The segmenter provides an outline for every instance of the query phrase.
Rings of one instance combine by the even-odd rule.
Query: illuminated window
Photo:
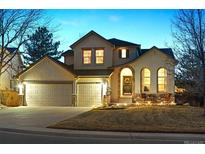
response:
[[[90,64],[91,62],[91,50],[86,49],[88,50],[83,50],[83,64]]]
[[[142,86],[142,92],[149,92],[150,90],[150,81],[151,79],[150,78],[151,74],[149,69],[145,68],[141,71]]]
[[[126,49],[122,49],[121,52],[121,58],[127,58],[127,50]]]
[[[166,92],[167,82],[167,70],[164,68],[160,68],[158,71],[158,92]]]
[[[104,50],[102,49],[97,49],[96,52],[96,64],[103,64],[104,62]]]

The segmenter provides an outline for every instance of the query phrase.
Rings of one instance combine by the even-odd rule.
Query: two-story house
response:
[[[19,82],[24,85],[24,105],[51,106],[82,106],[82,107],[102,105],[104,103],[128,103],[144,101],[163,101],[167,103],[170,103],[174,101],[174,70],[177,62],[170,48],[166,48],[160,49],[155,46],[149,49],[141,49],[141,45],[133,43],[113,38],[114,39],[107,39],[93,31],[91,31],[72,44],[71,49],[64,53],[64,63],[47,56],[44,57],[21,73],[19,76]]]

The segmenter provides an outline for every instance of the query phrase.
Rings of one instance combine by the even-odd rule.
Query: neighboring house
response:
[[[4,67],[2,71],[3,73],[0,78],[1,82],[0,80],[0,89],[3,90],[15,90],[16,87],[15,82],[14,77],[21,72],[23,68],[23,64],[19,51],[15,51],[18,49],[16,48],[7,48],[6,51],[9,55],[7,58],[8,59],[15,54],[15,55],[12,59],[7,65],[8,66]]]
[[[141,49],[141,45],[133,43],[113,38],[114,39],[107,39],[93,31],[91,31],[71,45],[71,49],[64,53],[64,63],[47,56],[44,57],[24,71],[19,74],[19,81],[25,85],[24,88],[25,97],[24,102],[25,105],[56,106],[93,106],[102,105],[102,103],[128,103],[144,101],[163,101],[166,103],[174,102],[174,89],[175,85],[174,80],[174,74],[175,66],[177,63],[171,49],[167,48],[160,49],[156,47],[153,47],[149,49]]]

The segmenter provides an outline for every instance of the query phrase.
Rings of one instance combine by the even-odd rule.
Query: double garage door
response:
[[[29,83],[31,84],[26,84],[25,95],[25,100],[27,105],[30,106],[72,106],[72,84],[48,84],[44,83],[35,84]]]
[[[60,84],[36,83],[27,83],[25,89],[25,101],[28,106],[73,106],[72,101],[72,88],[73,90],[72,84]],[[76,89],[77,87],[77,95],[76,106],[81,107],[90,107],[100,105],[102,102],[102,84],[100,83],[78,83]]]

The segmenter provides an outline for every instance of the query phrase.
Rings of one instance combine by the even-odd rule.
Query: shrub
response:
[[[21,98],[16,91],[6,90],[2,90],[1,93],[1,97],[0,95],[1,99],[1,102],[3,105],[12,107],[16,107],[21,105]]]
[[[181,105],[189,103],[188,104],[191,106],[203,106],[203,97],[197,94],[185,92],[183,93],[176,93],[175,96],[175,100],[177,105]]]

